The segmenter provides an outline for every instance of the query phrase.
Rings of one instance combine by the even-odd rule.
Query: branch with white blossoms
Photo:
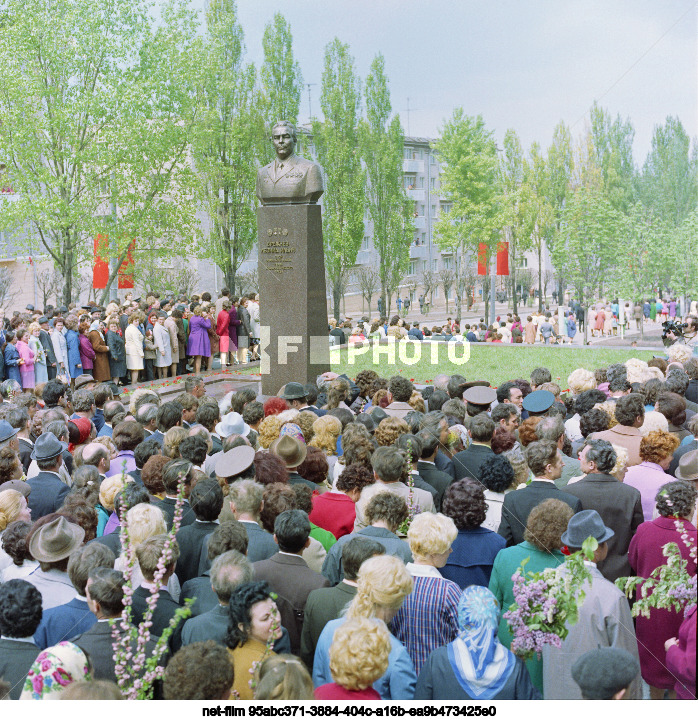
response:
[[[688,568],[689,560],[683,558],[678,543],[670,542],[661,547],[666,562],[654,569],[648,578],[634,576],[618,578],[614,583],[630,598],[640,586],[640,590],[632,609],[632,616],[641,615],[649,619],[651,609],[665,609],[683,611],[686,616],[697,603],[696,575],[689,572]],[[689,557],[695,565],[698,549],[686,531],[683,520],[673,519],[681,540],[689,551]]]
[[[120,538],[121,546],[125,550],[127,563],[124,572],[124,606],[120,620],[111,622],[116,676],[118,684],[125,698],[132,700],[152,699],[155,682],[163,676],[164,668],[158,663],[168,649],[169,640],[180,622],[191,615],[192,599],[186,599],[183,607],[178,609],[168,625],[159,638],[152,652],[146,659],[146,647],[151,638],[152,617],[159,598],[161,583],[173,559],[173,548],[183,515],[184,503],[185,474],[179,478],[178,493],[175,505],[172,528],[169,532],[153,579],[153,591],[146,601],[146,612],[137,628],[132,624],[133,571],[136,561],[135,549],[130,540],[125,510],[122,505]]]

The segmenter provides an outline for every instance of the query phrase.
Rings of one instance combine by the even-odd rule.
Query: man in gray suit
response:
[[[297,142],[296,128],[291,122],[281,120],[272,127],[271,140],[275,147],[276,159],[259,170],[257,174],[256,194],[263,205],[310,204],[316,204],[323,192],[322,172],[320,166],[295,154],[295,146]]]

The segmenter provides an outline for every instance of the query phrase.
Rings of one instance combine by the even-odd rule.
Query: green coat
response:
[[[544,552],[525,540],[519,544],[502,550],[496,555],[489,584],[489,590],[495,595],[504,614],[514,602],[512,577],[525,559],[529,559],[525,567],[525,572],[539,572],[549,568],[554,568],[564,563],[565,557],[560,551],[556,550],[551,553]],[[535,657],[526,663],[533,684],[542,693],[543,691],[543,667],[542,660]],[[512,636],[507,621],[501,617],[498,633],[498,637],[501,643],[509,648],[511,644]]]

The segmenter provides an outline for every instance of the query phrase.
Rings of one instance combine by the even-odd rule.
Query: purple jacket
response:
[[[237,310],[234,305],[229,312],[229,332],[230,340],[237,348],[237,328],[241,322],[237,317]]]
[[[83,372],[93,369],[93,362],[96,356],[95,350],[89,340],[84,334],[80,333],[79,336],[79,348]]]
[[[664,472],[660,465],[648,461],[644,461],[638,465],[632,466],[628,468],[624,481],[625,485],[633,487],[640,491],[641,495],[642,508],[645,521],[651,521],[653,516],[655,505],[655,497],[661,486],[676,479]]]
[[[195,315],[190,318],[189,323],[190,330],[187,351],[187,355],[192,356],[203,356],[210,357],[211,353],[211,349],[210,340],[208,334],[208,329],[211,328],[211,321]]]

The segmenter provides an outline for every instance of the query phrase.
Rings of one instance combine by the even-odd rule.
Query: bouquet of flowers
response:
[[[683,610],[685,615],[697,604],[696,575],[691,575],[688,570],[688,561],[682,557],[678,545],[672,542],[663,545],[662,551],[667,563],[658,567],[651,573],[649,579],[635,576],[618,578],[615,583],[629,598],[639,585],[643,588],[632,608],[632,616],[641,615],[649,619],[651,609],[672,609],[678,612]],[[689,550],[689,555],[695,562],[697,549],[686,532],[682,522],[677,520],[675,522],[682,541]]]
[[[511,651],[524,660],[528,660],[541,653],[544,645],[552,645],[559,648],[569,632],[567,627],[576,624],[579,616],[579,609],[585,598],[583,586],[592,579],[585,565],[585,559],[591,560],[598,545],[597,540],[591,537],[584,542],[582,550],[569,556],[563,567],[551,568],[535,573],[525,573],[526,559],[512,578],[513,582],[514,602],[503,616],[507,621],[513,635]]]

